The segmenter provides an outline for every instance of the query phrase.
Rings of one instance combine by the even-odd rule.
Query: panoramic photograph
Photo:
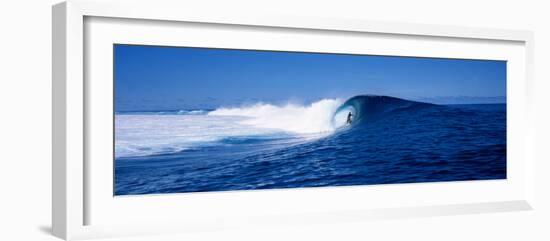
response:
[[[114,44],[114,195],[128,195],[253,190],[461,181],[506,179],[506,61],[365,55],[355,54],[296,52]]]

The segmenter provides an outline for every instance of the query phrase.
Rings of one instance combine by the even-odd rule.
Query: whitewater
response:
[[[174,153],[199,147],[214,145],[221,140],[237,137],[288,138],[299,138],[303,140],[313,140],[329,135],[339,128],[344,127],[346,122],[347,114],[355,111],[351,109],[339,109],[344,102],[340,99],[324,99],[305,105],[290,103],[282,105],[276,105],[268,103],[257,103],[249,105],[234,107],[222,107],[211,111],[203,110],[188,110],[148,112],[120,113],[115,116],[115,133],[116,137],[115,150],[115,157],[132,157]]]

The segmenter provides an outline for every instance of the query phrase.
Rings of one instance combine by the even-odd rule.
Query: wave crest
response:
[[[387,113],[399,110],[429,106],[433,106],[433,104],[406,100],[387,96],[365,95],[358,95],[349,99],[344,102],[340,99],[324,99],[305,106],[289,104],[283,106],[261,103],[235,108],[220,108],[208,113],[208,115],[217,116],[240,116],[248,118],[240,123],[260,128],[276,129],[294,133],[308,134],[313,133],[323,133],[332,132],[346,125],[348,113],[353,113],[352,121],[353,125],[361,123],[365,123],[365,120],[373,120],[383,116]]]
[[[412,110],[431,106],[435,106],[435,104],[413,101],[388,96],[366,95],[358,95],[349,99],[338,108],[335,113],[335,117],[351,110],[354,115],[353,121],[354,125],[360,123],[364,123],[365,120],[374,120],[384,116],[388,113],[403,110]]]
[[[341,99],[323,99],[308,105],[304,106],[293,104],[289,104],[282,106],[261,103],[237,108],[220,108],[208,113],[208,115],[219,116],[240,116],[249,117],[241,123],[261,128],[277,129],[295,133],[307,134],[331,132],[340,127],[333,120],[333,115],[343,102]]]

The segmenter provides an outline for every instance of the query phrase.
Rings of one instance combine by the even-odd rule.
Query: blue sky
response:
[[[360,94],[388,95],[402,98],[425,101],[443,104],[504,102],[506,91],[506,61],[441,59],[358,55],[306,53],[173,47],[140,46],[135,45],[114,45],[115,73],[115,111],[196,109],[210,109],[222,106],[234,106],[253,103],[259,101],[277,103],[295,102],[306,103],[324,98],[347,98]]]

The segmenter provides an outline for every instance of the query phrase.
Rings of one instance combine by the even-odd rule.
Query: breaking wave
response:
[[[173,153],[208,145],[221,145],[234,144],[236,140],[240,143],[255,143],[259,141],[274,140],[280,142],[281,138],[294,143],[307,142],[332,135],[340,130],[348,130],[359,128],[370,121],[384,116],[390,112],[402,110],[407,110],[432,104],[417,102],[386,96],[359,95],[344,101],[340,99],[323,99],[307,105],[288,104],[284,105],[277,105],[262,103],[238,107],[208,110],[173,111],[118,113],[115,117],[115,157],[122,157],[146,156]],[[347,119],[350,112],[352,123],[348,124]]]

